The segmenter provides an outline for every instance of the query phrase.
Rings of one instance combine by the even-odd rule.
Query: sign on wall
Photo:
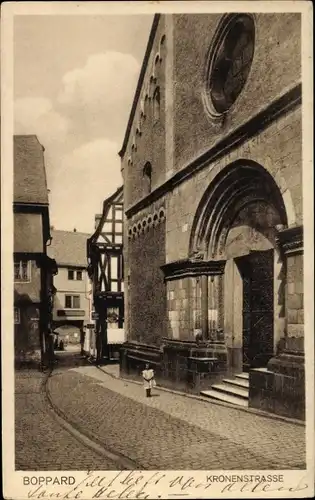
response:
[[[108,344],[120,344],[125,342],[125,333],[124,329],[113,328],[115,329],[108,328],[107,332],[108,340]]]

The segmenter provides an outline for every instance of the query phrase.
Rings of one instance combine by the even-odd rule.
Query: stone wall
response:
[[[194,340],[198,331],[203,331],[203,334],[209,339],[216,338],[216,330],[223,327],[223,278],[220,276],[211,277],[205,276],[197,276],[171,280],[167,281],[167,296],[168,326],[167,331],[169,339],[188,340]],[[206,320],[202,319],[206,316]]]
[[[210,117],[205,105],[205,67],[211,44],[222,15],[186,15],[161,16],[148,63],[142,91],[145,95],[152,82],[161,84],[160,123],[153,122],[148,110],[136,148],[134,139],[142,105],[140,98],[123,162],[128,240],[125,247],[125,262],[128,279],[127,303],[129,339],[140,343],[159,345],[166,334],[170,340],[158,367],[171,384],[201,386],[201,380],[211,382],[212,376],[201,376],[200,362],[189,364],[188,345],[196,329],[204,327],[205,295],[201,290],[203,281],[191,276],[164,281],[160,266],[189,259],[195,222],[203,209],[204,200],[209,198],[218,175],[223,175],[233,163],[235,167],[251,164],[268,172],[279,190],[274,203],[280,214],[286,213],[287,221],[273,220],[272,227],[276,235],[279,226],[295,227],[303,224],[302,181],[302,138],[300,92],[301,70],[300,15],[295,13],[265,15],[257,13],[254,17],[256,26],[254,59],[245,87],[224,117],[216,120]],[[302,256],[288,255],[287,267],[274,240],[270,247],[275,247],[274,282],[274,348],[284,332],[285,320],[289,343],[301,346],[303,333]],[[208,305],[211,314],[217,315],[217,326],[224,326],[226,345],[220,355],[220,374],[229,366],[237,370],[242,370],[242,319],[241,280],[234,269],[229,269],[234,281],[225,280],[219,294],[208,291],[208,297],[214,297],[217,303]],[[290,404],[299,406],[303,400],[302,389],[303,369],[294,368],[294,362],[287,359],[267,369],[273,374],[264,378],[258,371],[252,378],[251,405],[263,405],[276,413],[288,414]],[[144,229],[145,212],[153,213],[158,203],[163,203],[167,220],[148,231]],[[152,164],[151,196],[146,198],[149,193],[148,185],[143,177],[143,165],[148,161]],[[158,47],[164,52],[156,81],[151,79]],[[233,299],[227,288],[235,286],[238,301]],[[128,210],[132,204],[141,201],[141,209]],[[263,200],[273,203],[273,193],[267,193]],[[287,271],[288,277],[284,301],[282,295]],[[226,222],[218,217],[217,227]],[[233,234],[237,248],[237,227]],[[241,209],[241,203],[235,208],[237,216]],[[186,380],[190,370],[193,381]],[[146,347],[143,351],[143,362],[146,357]]]
[[[287,256],[287,297],[286,295],[287,303],[287,337],[286,348],[291,351],[303,351],[304,347],[303,343],[304,339],[304,309],[303,296],[304,292],[303,285],[303,255],[299,254]]]
[[[189,249],[190,236],[195,215],[199,204],[204,194],[217,174],[234,161],[242,159],[246,165],[246,160],[253,160],[263,167],[272,175],[282,194],[286,208],[289,225],[298,225],[303,221],[302,209],[302,147],[301,110],[299,106],[293,111],[279,118],[257,136],[252,138],[220,159],[215,161],[173,189],[167,197],[167,239],[166,244],[167,262],[173,261],[187,257]]]
[[[205,84],[205,68],[208,55],[216,29],[223,14],[214,14],[174,15],[174,128],[175,154],[174,167],[176,171],[180,169],[258,112],[269,103],[301,80],[301,15],[296,13],[262,14],[256,13],[254,17],[256,26],[254,56],[248,79],[243,90],[225,117],[224,121],[211,119],[205,109],[203,96]]]
[[[258,409],[284,416],[304,420],[305,416],[305,386],[304,363],[304,358],[284,354],[277,359],[273,359],[269,370],[251,370],[249,378],[249,407]]]
[[[186,340],[191,337],[191,309],[190,305],[193,300],[197,300],[194,293],[193,284],[196,281],[192,278],[185,278],[167,282],[167,294],[168,316],[168,322],[167,335],[169,338]]]
[[[165,71],[167,48],[168,41],[165,35],[165,16],[160,16],[151,53],[148,60],[143,85],[137,105],[134,120],[132,125],[126,150],[123,159],[122,166],[124,178],[124,205],[126,210],[138,200],[148,195],[150,191],[148,181],[144,175],[143,170],[146,163],[150,162],[152,168],[151,191],[165,180],[165,143],[166,139],[165,120]],[[159,90],[159,113],[157,109],[156,102],[157,90]]]
[[[120,350],[120,374],[124,377],[143,381],[141,374],[147,362],[154,370],[156,380],[160,386],[197,394],[202,390],[209,387],[213,383],[221,379],[226,375],[227,359],[225,345],[219,342],[213,342],[208,344],[202,343],[197,346],[195,342],[189,341],[173,340],[164,338],[160,347],[145,344],[134,341],[125,343]]]
[[[165,220],[158,224],[144,230],[137,235],[130,238],[128,242],[128,294],[129,336],[130,340],[135,340],[150,344],[159,344],[166,331],[166,286],[164,282],[164,275],[160,268],[165,262]]]

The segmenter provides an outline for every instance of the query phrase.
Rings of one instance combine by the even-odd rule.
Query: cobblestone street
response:
[[[62,362],[48,379],[47,388],[53,410],[49,406],[47,395],[43,389],[44,375],[37,372],[18,373],[16,380],[16,469],[71,470],[136,468],[149,469],[204,469],[208,470],[229,469],[284,469],[305,468],[305,430],[303,426],[253,414],[234,408],[211,403],[156,389],[151,399],[145,398],[143,389],[140,385],[116,379],[93,366],[76,366],[68,368]],[[112,460],[87,446],[80,438],[80,434],[87,436],[90,440],[109,452],[117,455],[118,460]],[[78,433],[79,439],[62,427],[55,417],[56,410]],[[134,467],[120,461],[120,457],[128,457]]]
[[[49,409],[43,390],[43,384],[45,380],[45,376],[39,372],[33,371],[17,372],[16,379],[15,408],[16,417],[15,422],[15,464],[16,470],[81,470],[96,469],[100,470],[119,469],[118,465],[94,452],[76,439],[68,432],[60,426]]]

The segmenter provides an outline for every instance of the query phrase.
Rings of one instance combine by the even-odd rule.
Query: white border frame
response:
[[[13,15],[72,15],[127,14],[141,13],[153,15],[157,11],[164,13],[184,13],[261,12],[302,12],[302,74],[303,172],[304,254],[305,261],[304,278],[306,377],[306,443],[307,471],[279,471],[285,478],[280,488],[262,492],[258,490],[249,492],[223,491],[219,484],[213,485],[208,491],[200,486],[198,490],[187,488],[188,497],[211,498],[260,498],[262,494],[266,498],[299,498],[312,497],[314,493],[314,311],[313,287],[314,281],[313,196],[313,46],[312,3],[307,1],[258,1],[252,2],[216,2],[138,2],[9,2],[2,4],[1,56],[2,70],[1,74],[2,82],[1,150],[2,154],[1,189],[2,212],[5,216],[2,221],[2,258],[5,263],[2,267],[2,366],[3,384],[2,388],[3,406],[3,485],[4,497],[22,500],[27,499],[29,490],[23,483],[24,471],[14,471],[14,375],[12,362],[14,355],[12,331],[14,327],[12,282],[13,270],[13,215],[12,211],[13,185],[12,179],[13,165]],[[149,498],[168,498],[181,493],[180,486],[170,489],[170,480],[179,475],[187,479],[192,478],[202,484],[206,477],[206,471],[165,471],[159,477],[159,481],[152,481],[144,488]],[[91,489],[86,484],[87,473],[80,471],[71,471],[77,482],[82,481],[80,488],[83,493],[75,498],[85,499],[91,498]],[[66,472],[42,472],[31,472],[32,477],[70,475]],[[70,488],[65,486],[55,486],[47,489],[52,493],[66,495]],[[144,472],[136,471],[135,475],[144,483],[147,478],[153,475],[152,471]],[[113,471],[106,471],[106,478],[115,484],[117,473]],[[98,476],[103,474],[98,471]]]

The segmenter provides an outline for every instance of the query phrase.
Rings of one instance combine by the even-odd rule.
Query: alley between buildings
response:
[[[305,465],[305,426],[290,422],[262,416],[225,405],[188,397],[156,388],[152,398],[145,398],[142,385],[113,377],[118,373],[118,365],[113,365],[100,369],[87,363],[78,352],[61,353],[52,375],[29,370],[16,372],[16,468],[22,470],[70,470],[171,469],[235,470],[240,469],[303,469]]]

